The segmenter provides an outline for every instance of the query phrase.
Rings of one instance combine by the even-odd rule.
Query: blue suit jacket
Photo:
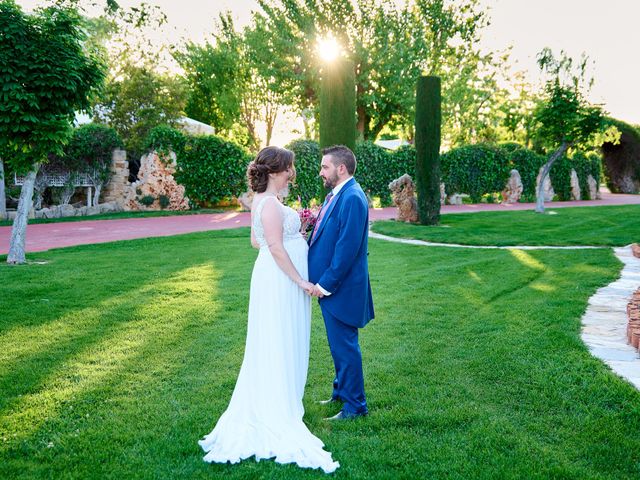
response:
[[[360,328],[366,325],[374,316],[374,311],[368,272],[368,203],[364,193],[353,177],[342,187],[329,206],[310,246],[308,254],[309,278],[312,283],[318,283],[331,294],[319,300],[321,307],[346,324]]]

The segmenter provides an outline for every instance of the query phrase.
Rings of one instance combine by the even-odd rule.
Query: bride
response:
[[[309,354],[311,301],[309,296],[314,286],[308,281],[307,262],[308,245],[299,232],[300,222],[297,212],[279,202],[277,195],[295,178],[294,153],[276,146],[262,149],[248,167],[247,174],[250,187],[255,193],[252,205],[251,243],[259,251],[251,279],[247,334],[244,358],[229,406],[219,419],[214,430],[198,442],[206,453],[205,462],[234,463],[255,455],[256,461],[275,457],[277,463],[295,463],[301,467],[322,469],[326,474],[335,471],[339,466],[323,448],[323,442],[311,433],[302,420],[304,412],[302,401],[307,374]]]

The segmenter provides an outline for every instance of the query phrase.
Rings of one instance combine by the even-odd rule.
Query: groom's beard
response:
[[[332,176],[324,179],[324,184],[325,188],[329,189],[333,189],[338,183],[339,179],[337,174],[336,174]]]

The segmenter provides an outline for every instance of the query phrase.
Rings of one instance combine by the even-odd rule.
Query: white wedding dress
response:
[[[293,263],[303,278],[308,278],[307,255],[308,245],[299,232],[300,222],[297,212],[283,205],[274,197],[267,196],[262,198],[254,210],[253,231],[260,248],[254,267],[251,280],[247,335],[243,362],[228,408],[221,416],[212,432],[198,442],[206,453],[205,462],[234,463],[255,455],[256,461],[275,457],[275,461],[282,464],[293,463],[306,468],[320,468],[328,474],[339,468],[339,463],[332,460],[331,454],[323,449],[324,443],[312,434],[303,422],[304,409],[302,402],[307,375],[309,354],[311,298],[278,267],[266,244],[261,218],[262,209],[267,201],[278,202],[283,214],[283,234],[284,246]]]

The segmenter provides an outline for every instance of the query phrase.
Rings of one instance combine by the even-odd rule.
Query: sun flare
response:
[[[336,59],[340,53],[340,46],[336,40],[333,36],[327,36],[327,37],[319,39],[317,43],[317,50],[321,58],[326,61],[332,61]]]

